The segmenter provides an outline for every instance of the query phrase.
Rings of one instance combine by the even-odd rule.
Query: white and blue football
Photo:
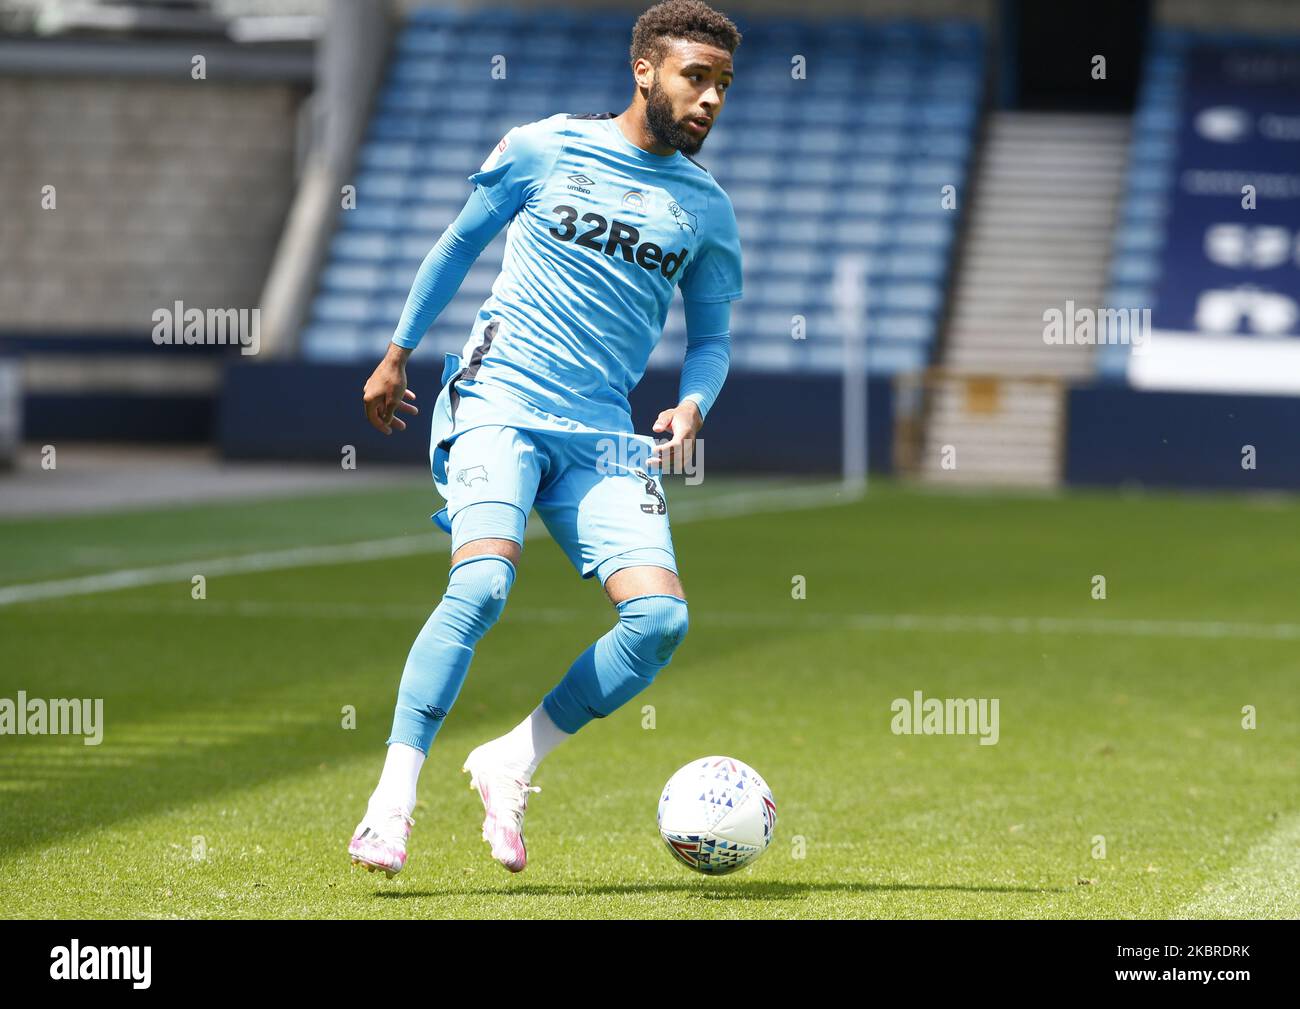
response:
[[[658,806],[658,824],[661,836],[673,856],[692,869],[708,875],[722,875],[738,870],[756,859],[770,844],[776,822],[776,806],[770,788],[752,768],[739,760],[723,756],[709,756],[691,762],[675,773],[665,785]]]

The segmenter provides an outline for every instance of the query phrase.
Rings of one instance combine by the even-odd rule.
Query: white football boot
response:
[[[403,869],[407,858],[406,847],[414,820],[403,808],[395,806],[373,815],[369,809],[355,830],[348,849],[352,864],[364,866],[369,873],[380,869],[390,879]]]
[[[465,760],[462,771],[471,774],[470,787],[478,791],[485,808],[482,838],[490,844],[492,856],[511,872],[521,872],[528,862],[523,832],[523,823],[529,793],[540,792],[540,787],[530,785],[527,777],[494,758],[490,742],[474,749]]]

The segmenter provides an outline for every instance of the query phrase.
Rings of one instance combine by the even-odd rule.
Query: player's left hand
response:
[[[670,434],[669,440],[657,443],[650,453],[650,464],[664,472],[686,472],[686,463],[693,459],[695,439],[703,424],[703,418],[697,405],[693,400],[687,400],[674,408],[662,411],[653,425],[653,432]]]

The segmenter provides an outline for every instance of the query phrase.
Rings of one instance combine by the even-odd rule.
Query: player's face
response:
[[[656,139],[688,155],[699,152],[725,102],[725,96],[733,78],[732,57],[727,51],[710,45],[682,40],[672,40],[668,54],[655,72],[647,97],[647,122]]]

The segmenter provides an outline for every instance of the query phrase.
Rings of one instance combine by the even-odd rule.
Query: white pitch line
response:
[[[1181,908],[1173,917],[1177,919],[1300,919],[1300,814],[1292,814],[1251,849],[1240,863],[1207,887],[1204,894]]]
[[[446,545],[437,535],[421,534],[329,546],[308,546],[225,557],[193,560],[158,566],[120,570],[73,578],[0,587],[0,607],[56,598],[116,591],[176,581],[189,581],[196,573],[209,577],[385,559],[433,551]],[[680,523],[730,516],[822,507],[859,500],[861,495],[845,492],[839,484],[821,484],[803,488],[757,490],[696,502],[684,502],[674,510],[671,520]],[[545,534],[541,523],[529,523],[526,538]]]
[[[780,627],[794,632],[820,630],[954,634],[1069,635],[1081,634],[1108,637],[1300,640],[1300,624],[1256,624],[1220,621],[1105,620],[1099,619],[864,613],[796,613],[723,611],[704,607],[691,617],[698,626],[717,625],[749,629]],[[141,599],[66,605],[101,612],[105,610],[154,614],[165,612],[194,616],[328,619],[332,620],[423,619],[428,615],[430,604],[306,603],[277,600],[246,600],[162,601]],[[595,612],[588,608],[551,608],[512,606],[506,610],[510,621],[554,624],[589,620]]]
[[[121,570],[69,579],[16,585],[0,588],[0,606],[78,595],[115,591],[175,581],[188,581],[196,574],[211,576],[248,573],[326,564],[367,561],[408,555],[431,548],[430,537],[415,535],[324,547],[304,547],[219,558],[199,559],[160,566]]]
[[[863,630],[921,631],[939,633],[1040,634],[1092,634],[1105,636],[1158,637],[1236,638],[1278,640],[1300,640],[1300,624],[1288,623],[1259,624],[1246,622],[1148,619],[1144,620],[1041,617],[1016,617],[980,615],[868,614],[812,615],[812,619],[825,619],[831,623],[842,622]]]

